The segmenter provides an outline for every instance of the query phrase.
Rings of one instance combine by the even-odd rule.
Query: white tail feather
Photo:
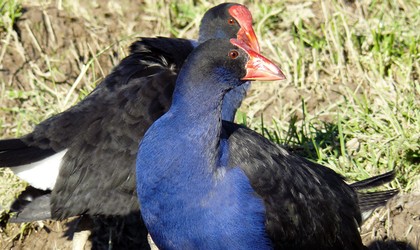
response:
[[[39,189],[46,190],[53,190],[54,186],[57,179],[63,157],[67,151],[67,149],[55,154],[49,157],[39,161],[24,165],[16,167],[11,168],[12,170],[18,177],[27,182],[32,186]]]

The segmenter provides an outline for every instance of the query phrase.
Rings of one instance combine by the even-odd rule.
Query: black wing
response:
[[[148,38],[134,43],[131,47],[131,52],[95,90],[89,97],[92,101],[90,105],[91,112],[85,114],[85,118],[90,121],[84,125],[83,133],[77,133],[64,158],[57,181],[52,193],[51,202],[52,214],[54,218],[62,218],[87,213],[93,215],[99,214],[106,215],[125,215],[139,210],[136,193],[135,170],[135,161],[139,142],[149,126],[169,108],[177,74],[183,62],[193,47],[189,40],[164,38]]]
[[[395,169],[386,173],[379,175],[360,181],[351,184],[349,185],[357,191],[358,201],[359,205],[362,215],[364,222],[371,215],[376,208],[383,206],[385,206],[388,201],[397,194],[400,192],[396,189],[392,189],[383,191],[369,192],[360,192],[363,190],[378,187],[387,183],[391,182],[395,177]]]
[[[361,218],[356,194],[352,188],[343,182],[343,178],[330,169],[291,154],[279,146],[272,143],[265,138],[251,130],[232,123],[224,122],[222,138],[228,139],[230,153],[229,166],[240,166],[248,177],[255,191],[264,201],[266,208],[266,229],[277,249],[363,249],[358,229]],[[318,245],[309,245],[315,243]]]
[[[41,160],[50,156],[58,152],[50,147],[50,145],[39,143],[41,144],[31,142],[29,138],[18,138],[14,139],[10,139],[0,140],[0,167],[14,167],[31,163]]]

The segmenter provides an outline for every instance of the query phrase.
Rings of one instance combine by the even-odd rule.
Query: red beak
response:
[[[279,67],[278,67],[271,61],[255,51],[242,41],[233,38],[229,40],[232,44],[246,51],[249,56],[249,60],[246,65],[247,73],[241,80],[256,80],[265,81],[282,80],[286,79],[284,74]]]
[[[252,27],[252,17],[251,13],[245,6],[239,5],[235,5],[231,7],[230,7],[228,11],[232,17],[234,17],[241,27],[237,35],[237,39],[242,41],[244,42],[255,51],[260,54],[260,47],[258,41],[258,40]]]

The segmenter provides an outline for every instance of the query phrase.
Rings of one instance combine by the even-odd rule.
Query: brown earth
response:
[[[363,225],[361,234],[364,242],[371,250],[383,250],[402,249],[409,250],[420,249],[420,194],[407,194],[403,195],[400,195],[391,200],[387,205],[386,208],[381,209],[377,212]]]
[[[71,84],[75,81],[87,60],[110,44],[111,48],[96,58],[98,66],[95,73],[102,77],[106,75],[115,64],[123,57],[128,45],[134,38],[128,39],[122,44],[117,40],[124,36],[132,35],[134,31],[141,32],[142,36],[158,35],[159,31],[154,22],[146,13],[140,15],[139,3],[131,1],[125,1],[117,6],[111,6],[103,1],[99,1],[92,7],[87,3],[80,6],[82,12],[88,9],[93,21],[87,22],[85,17],[66,14],[53,5],[43,6],[25,6],[24,14],[17,23],[15,29],[15,38],[6,52],[0,72],[0,77],[17,88],[28,90],[34,87],[32,83],[34,79],[30,74],[22,74],[22,72],[32,72],[34,76],[43,78],[50,84],[65,91],[70,88]],[[377,212],[363,225],[362,234],[365,243],[372,249],[420,249],[420,195],[405,194],[397,197],[390,202],[387,207]],[[64,235],[68,228],[74,227],[75,219],[70,219],[64,222],[46,221],[24,225],[6,224],[0,226],[0,249],[70,249],[72,244],[71,240],[72,236]],[[287,88],[288,95],[282,94],[282,102],[294,105],[299,105],[303,96],[313,95],[313,90],[303,89],[299,90]],[[313,100],[310,108],[320,104],[328,93],[328,102],[333,102],[337,95],[335,90],[319,90],[324,94]],[[267,100],[267,105],[275,101],[272,97],[257,88],[253,93],[258,93],[260,99]],[[96,77],[87,77],[79,86],[85,86],[92,83],[88,80]],[[12,106],[21,104],[17,102],[5,104]],[[90,249],[89,243],[85,248]],[[125,22],[120,22],[123,17]],[[133,12],[127,10],[138,10]]]
[[[61,222],[57,221],[43,221],[29,224],[26,229],[22,232],[22,225],[14,224],[8,224],[0,230],[1,235],[0,238],[1,240],[0,249],[10,249],[21,250],[30,249],[34,250],[41,249],[55,249],[57,250],[72,249],[73,239],[73,235],[68,233],[76,230],[78,222],[78,218],[72,218]],[[85,244],[84,249],[91,249],[90,240]]]

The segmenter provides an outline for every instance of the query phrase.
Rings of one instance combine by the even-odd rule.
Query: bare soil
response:
[[[363,225],[361,234],[365,244],[369,246],[369,249],[376,250],[380,250],[384,249],[388,250],[397,249],[402,249],[409,250],[420,249],[420,194],[406,194],[404,195],[400,195],[389,201],[386,207],[379,210]]]
[[[86,5],[81,7],[88,9],[93,21],[87,23],[85,18],[78,16],[72,16],[53,5],[43,6],[25,6],[24,14],[17,23],[15,29],[18,38],[10,45],[1,66],[0,77],[20,89],[28,90],[34,87],[30,77],[22,72],[32,71],[39,75],[58,88],[68,89],[78,76],[84,63],[94,54],[111,45],[111,49],[97,58],[98,64],[102,67],[97,69],[99,77],[108,74],[113,66],[125,55],[120,49],[121,45],[118,41],[122,36],[130,35],[134,31],[141,32],[142,37],[155,35],[152,22],[141,18],[139,4],[132,1],[125,1],[120,4],[121,14],[103,1],[98,1],[94,7]],[[378,211],[364,225],[362,229],[363,240],[370,249],[420,249],[420,194],[403,194],[392,200],[387,207]],[[72,245],[72,236],[64,233],[75,224],[74,218],[62,222],[48,221],[33,223],[26,226],[11,224],[0,225],[0,249],[70,249]],[[323,101],[334,102],[334,98],[339,98],[336,88],[316,90],[321,95],[313,95],[314,90],[289,88],[280,90],[273,96],[271,90],[262,90],[258,87],[252,91],[259,99],[266,100],[267,107],[271,104],[281,105],[300,106],[302,96],[315,96],[309,103],[309,109],[322,108]],[[21,105],[17,103],[6,103],[6,106]],[[280,96],[279,91],[283,91],[280,100],[274,100]],[[45,55],[49,56],[51,60],[45,60]],[[90,249],[89,242],[84,249]],[[132,13],[129,9],[138,10]],[[246,101],[252,103],[252,98]],[[128,42],[123,46],[128,47]],[[96,21],[97,25],[91,25]],[[60,70],[50,70],[56,68]],[[86,82],[81,85],[91,83]]]
[[[73,245],[73,234],[67,233],[76,230],[78,219],[76,218],[72,218],[64,221],[43,221],[29,224],[26,230],[21,231],[22,225],[16,224],[7,224],[1,231],[0,237],[1,241],[0,245],[0,249],[30,250],[43,249],[55,249],[57,250],[72,249]],[[83,249],[91,249],[91,245],[90,241],[87,241]]]

